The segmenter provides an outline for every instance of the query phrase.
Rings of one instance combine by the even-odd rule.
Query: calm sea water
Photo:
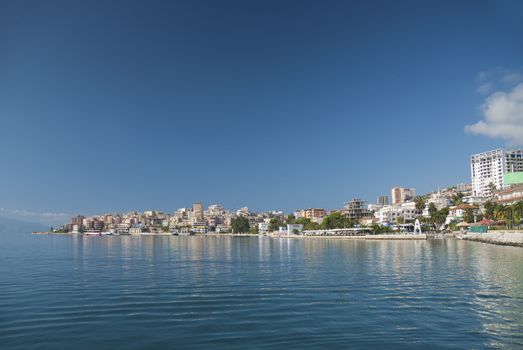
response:
[[[452,240],[408,242],[404,241],[358,241],[212,237],[105,237],[35,236],[11,233],[0,235],[0,349],[300,349],[380,348],[385,349],[442,349],[523,348],[523,249]]]

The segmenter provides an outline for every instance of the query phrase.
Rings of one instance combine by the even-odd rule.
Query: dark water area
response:
[[[326,349],[486,349],[523,349],[523,249],[455,240],[411,241],[353,241],[347,240],[208,237],[130,237],[39,236],[13,232],[0,235],[0,349]]]

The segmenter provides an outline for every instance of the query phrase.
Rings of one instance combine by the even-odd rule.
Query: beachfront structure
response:
[[[406,202],[410,201],[414,199],[416,195],[416,192],[414,188],[395,187],[391,189],[391,204],[394,205],[399,205]]]
[[[498,149],[490,151],[472,155],[470,160],[471,168],[472,191],[474,196],[481,196],[488,197],[493,195],[491,187],[495,186],[495,189],[501,189],[506,187],[509,183],[505,183],[506,173],[514,173],[523,172],[523,150],[511,150]],[[513,177],[507,177],[511,179]]]
[[[384,206],[380,209],[375,212],[374,215],[380,224],[384,225],[396,223],[399,217],[405,221],[409,220],[414,220],[420,214],[417,209],[416,211],[415,202],[406,202],[399,205],[390,205]]]

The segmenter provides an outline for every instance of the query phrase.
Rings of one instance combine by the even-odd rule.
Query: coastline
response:
[[[186,235],[178,235],[170,233],[152,233],[146,232],[139,234],[117,235],[88,234],[80,233],[74,233],[44,232],[32,232],[33,235],[79,236],[91,236],[95,237],[108,236],[119,236],[138,237],[142,236],[149,237],[153,236],[170,237],[190,237],[194,238],[211,237],[267,237],[277,239],[306,239],[351,240],[367,240],[371,241],[388,240],[428,240],[437,238],[427,234],[388,234],[341,236],[329,235],[320,236],[318,235],[262,235],[223,233],[213,233]],[[462,235],[456,235],[457,239],[504,246],[523,247],[523,232],[512,232],[508,231],[492,232],[485,233],[475,233],[469,232]],[[440,239],[454,238],[454,235],[450,236],[446,235]]]
[[[317,235],[268,235],[264,236],[262,235],[244,234],[222,233],[211,233],[187,235],[179,235],[168,233],[150,233],[146,232],[139,234],[117,235],[88,234],[80,233],[39,232],[31,232],[35,235],[80,236],[92,236],[96,237],[105,236],[128,236],[132,237],[143,236],[160,236],[197,237],[266,237],[280,239],[330,239],[353,240],[427,240],[428,236],[425,234],[387,234],[365,235],[340,236],[330,235],[321,236]]]

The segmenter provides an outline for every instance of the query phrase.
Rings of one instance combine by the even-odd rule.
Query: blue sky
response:
[[[469,180],[469,154],[523,142],[518,126],[523,125],[519,95],[523,58],[523,3],[516,1],[151,1],[0,1],[0,160],[0,216],[20,215],[40,220],[43,214],[95,213],[154,208],[169,211],[201,200],[205,205],[220,203],[232,209],[247,205],[254,210],[277,209],[288,211],[309,206],[337,208],[354,196],[372,201],[395,185],[415,187],[420,193]],[[504,103],[516,107],[507,115]]]

